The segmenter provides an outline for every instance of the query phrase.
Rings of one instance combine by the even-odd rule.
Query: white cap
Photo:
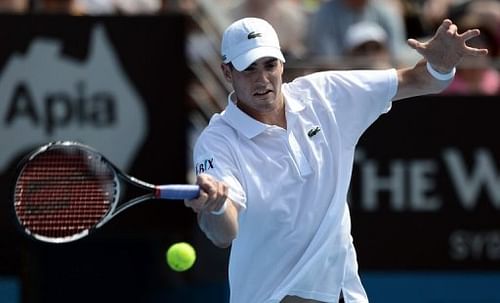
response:
[[[224,32],[221,45],[221,53],[223,62],[227,63],[231,62],[234,67],[239,71],[243,71],[250,65],[257,60],[264,57],[273,57],[285,62],[285,60],[280,48],[279,40],[277,34],[271,25],[265,20],[257,18],[243,18],[231,24]]]
[[[376,23],[363,21],[355,24],[349,27],[346,33],[346,37],[345,44],[346,48],[350,50],[367,42],[374,41],[374,42],[385,43],[387,39],[387,35],[384,29]]]

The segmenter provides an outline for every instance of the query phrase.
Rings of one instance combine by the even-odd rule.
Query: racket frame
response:
[[[91,147],[75,141],[53,141],[36,149],[23,158],[18,165],[14,180],[13,191],[12,197],[14,202],[14,211],[17,224],[25,234],[39,241],[51,243],[65,243],[75,241],[85,237],[108,222],[114,217],[125,210],[141,202],[152,199],[169,199],[196,198],[199,192],[199,187],[196,185],[154,185],[136,178],[124,173],[103,155]],[[70,236],[60,237],[49,237],[35,233],[24,226],[19,217],[15,208],[16,198],[16,189],[18,181],[25,168],[27,163],[48,150],[61,147],[62,148],[75,146],[98,157],[100,161],[104,162],[109,168],[112,173],[116,188],[109,209],[96,224],[80,232]],[[138,196],[126,201],[122,201],[122,193],[125,183],[134,187],[144,190],[146,193]],[[176,191],[184,191],[178,187],[187,188],[193,193],[187,195],[184,193],[180,194]],[[175,193],[170,194],[171,190]]]

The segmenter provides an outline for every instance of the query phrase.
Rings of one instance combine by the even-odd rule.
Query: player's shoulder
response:
[[[357,72],[354,70],[320,70],[322,71],[317,71],[297,77],[292,80],[289,84],[300,85],[298,86],[306,87],[312,85],[316,82],[331,78],[340,77],[345,77],[354,76]]]
[[[237,138],[237,133],[235,129],[223,118],[221,114],[215,114],[210,120],[207,126],[203,130],[199,136],[196,142],[215,142],[213,141],[222,142],[234,142]]]
[[[296,90],[305,90],[317,88],[325,88],[325,87],[341,85],[349,87],[351,83],[366,83],[383,79],[385,79],[391,76],[395,73],[395,69],[384,69],[378,70],[372,69],[374,70],[337,70],[319,71],[303,76],[298,77],[288,84],[291,89]]]
[[[222,158],[225,161],[230,161],[230,159],[234,159],[234,155],[237,154],[238,146],[238,140],[236,131],[223,119],[222,119],[218,113],[217,116],[213,117],[205,128],[200,134],[196,140],[193,149],[193,157],[197,166],[199,161],[204,161],[207,159],[213,159],[216,154],[220,162]]]
[[[327,71],[321,71],[315,72],[295,78],[293,81],[289,82],[284,85],[285,90],[292,94],[301,95],[307,94],[310,91],[323,91],[329,87],[343,81],[342,79],[345,78],[353,77],[352,71],[342,71],[331,70]]]

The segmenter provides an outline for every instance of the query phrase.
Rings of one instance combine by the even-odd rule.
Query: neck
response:
[[[272,109],[266,110],[257,110],[253,108],[248,107],[242,102],[236,102],[236,106],[241,110],[253,118],[260,122],[270,125],[275,125],[286,129],[287,125],[286,119],[284,98],[285,97],[281,96],[280,101]]]
[[[287,128],[287,124],[285,110],[284,101],[281,106],[270,112],[261,113],[256,117],[255,118],[261,122],[262,122],[269,125],[275,125],[285,129]]]

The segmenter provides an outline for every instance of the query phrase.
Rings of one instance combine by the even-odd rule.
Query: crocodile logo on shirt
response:
[[[316,135],[321,129],[319,126],[314,126],[316,127],[311,128],[308,132],[307,134],[310,138]]]

